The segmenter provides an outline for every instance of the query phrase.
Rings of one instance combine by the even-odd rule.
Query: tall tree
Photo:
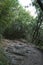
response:
[[[32,43],[33,42],[37,44],[40,44],[40,38],[39,40],[40,36],[40,32],[39,32],[41,24],[42,24],[43,20],[43,11],[42,13],[43,9],[43,6],[42,8],[43,4],[42,5],[41,0],[34,0],[34,2],[33,3],[36,8],[36,10],[38,14],[37,21],[36,20],[37,23],[34,30],[33,35]],[[40,6],[40,7],[39,8],[39,6]]]

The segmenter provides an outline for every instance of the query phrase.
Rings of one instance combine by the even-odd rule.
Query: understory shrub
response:
[[[5,53],[3,47],[2,49],[0,45],[0,65],[9,65],[10,63],[8,58]]]
[[[22,23],[20,22],[14,22],[10,24],[11,25],[7,27],[3,34],[4,37],[7,38],[11,39],[20,38],[24,38],[25,36],[25,31]]]
[[[32,34],[33,23],[32,22],[28,23],[30,22],[26,23],[28,22],[24,23],[26,22],[23,23],[19,21],[15,21],[17,22],[13,22],[9,25],[11,26],[8,26],[5,30],[3,34],[4,38],[11,39],[18,39],[23,38],[30,42],[31,42]]]

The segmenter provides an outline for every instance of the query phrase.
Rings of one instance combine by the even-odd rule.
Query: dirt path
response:
[[[12,40],[3,40],[3,46],[7,56],[8,57],[10,61],[10,65],[43,65],[43,53],[36,48],[35,47],[35,46],[30,44],[25,41],[20,41],[16,40],[10,41]]]

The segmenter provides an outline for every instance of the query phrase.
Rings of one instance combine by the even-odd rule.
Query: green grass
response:
[[[4,54],[4,50],[0,47],[0,65],[9,65],[9,61],[5,53]]]

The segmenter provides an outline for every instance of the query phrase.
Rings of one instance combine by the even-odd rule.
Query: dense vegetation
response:
[[[26,10],[22,10],[24,9],[20,6],[19,8],[14,11],[15,15],[14,19],[10,24],[5,30],[3,36],[4,34],[5,38],[10,38],[8,39],[12,38],[10,39],[19,38],[26,38],[27,35],[26,35],[29,31],[30,33],[29,29],[29,25],[33,25],[31,23],[35,20],[29,15],[30,14],[24,11]]]
[[[36,3],[34,2],[35,5],[36,6],[36,9],[38,13],[38,16],[35,19],[32,16],[30,16],[29,12],[26,12],[25,9],[22,8],[22,6],[18,3],[18,0],[0,0],[0,40],[1,38],[14,39],[16,38],[16,39],[24,38],[30,42],[32,41],[36,41],[34,43],[38,45],[43,45],[43,20],[41,20],[41,17],[43,19],[42,15],[43,16],[43,14],[38,4],[36,5]],[[2,51],[0,51],[0,65],[8,65],[8,63],[9,62],[8,59],[6,59],[6,56],[2,53]],[[4,58],[5,60],[3,61]],[[38,29],[38,27],[40,28]],[[36,38],[34,39],[34,37]],[[35,35],[34,32],[35,32]],[[37,34],[37,33],[39,33]],[[5,62],[7,62],[5,63]],[[39,17],[40,17],[40,18]],[[41,21],[42,21],[42,22]],[[41,22],[41,23],[40,22]],[[38,24],[37,24],[38,23]],[[38,25],[39,25],[39,26]],[[37,41],[37,42],[36,42]],[[2,50],[2,49],[1,49]]]
[[[36,25],[35,28],[33,32],[34,32],[33,36],[33,40],[36,45],[43,46],[43,12],[41,8],[41,6],[40,8],[38,3],[36,3],[38,2],[34,0],[33,3],[33,4],[36,8],[36,9],[38,16],[36,21]],[[40,4],[41,4],[41,3],[40,2]]]
[[[13,8],[17,6],[18,4],[17,0],[12,0],[14,1],[10,0],[0,0],[0,37],[2,37],[2,35],[7,26],[11,23],[14,16],[13,13],[14,15]]]
[[[15,0],[11,1],[13,0],[4,0],[6,1],[1,1],[0,4],[1,2],[0,6],[2,6],[0,12],[1,10],[0,15],[1,13],[0,18],[1,16],[0,21],[1,21],[0,24],[1,25],[0,28],[0,37],[5,36],[3,37],[11,39],[18,38],[27,38],[27,36],[31,34],[33,24],[35,20],[34,20],[32,16],[30,16],[30,14],[23,9],[22,6],[21,6],[17,3],[19,2]],[[3,7],[2,5],[3,3]]]

